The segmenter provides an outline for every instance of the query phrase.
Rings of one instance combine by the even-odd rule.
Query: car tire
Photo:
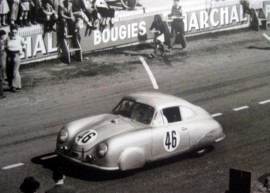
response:
[[[207,148],[204,148],[200,149],[196,151],[195,150],[195,154],[197,157],[201,157],[205,155],[207,151]]]
[[[195,150],[191,153],[191,157],[196,158],[204,156],[207,152],[211,151],[211,147],[209,146],[205,147],[203,147]]]
[[[197,149],[192,153],[192,157],[201,157],[210,152],[214,150],[215,149],[214,146],[210,145],[208,146]]]

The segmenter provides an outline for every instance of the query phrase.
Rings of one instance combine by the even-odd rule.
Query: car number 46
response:
[[[164,147],[166,151],[171,152],[175,150],[178,146],[180,141],[180,137],[177,131],[173,130],[171,131],[167,131],[165,134],[163,142]]]
[[[97,132],[93,130],[87,130],[89,131],[85,131],[83,132],[78,135],[77,134],[76,140],[75,138],[77,144],[80,145],[85,145],[93,141],[97,138]]]

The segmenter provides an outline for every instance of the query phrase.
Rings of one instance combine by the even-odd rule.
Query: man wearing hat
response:
[[[7,38],[6,48],[7,52],[7,75],[8,81],[11,91],[15,92],[19,92],[20,91],[22,87],[21,82],[21,77],[19,72],[20,64],[20,55],[23,53],[22,50],[25,49],[25,43],[23,38],[17,34],[18,32],[18,27],[14,25],[10,25],[10,33],[8,37]]]
[[[3,92],[3,85],[4,81],[6,78],[6,74],[5,70],[6,66],[6,53],[5,49],[6,41],[6,32],[4,30],[0,30],[0,99],[5,98],[5,96]]]
[[[182,48],[185,49],[186,47],[186,41],[185,34],[183,18],[182,7],[181,5],[180,7],[179,0],[174,0],[174,4],[172,7],[171,14],[168,16],[173,18],[171,33],[171,37],[170,46],[168,47],[172,48],[175,42],[177,36],[180,36],[181,40]]]
[[[53,170],[53,178],[55,182],[56,183],[54,187],[47,191],[45,192],[48,193],[76,193],[75,189],[72,187],[64,184],[64,181],[65,177],[62,170],[59,168]]]
[[[39,182],[34,179],[36,178],[29,176],[31,177],[26,177],[23,182],[23,184],[21,184],[20,189],[23,193],[35,193],[38,189],[40,185],[40,183]]]

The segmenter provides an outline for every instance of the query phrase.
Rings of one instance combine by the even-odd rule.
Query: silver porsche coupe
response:
[[[206,148],[218,142],[222,141],[225,137],[221,125],[215,120],[203,109],[175,96],[156,92],[138,92],[124,96],[111,113],[103,114],[85,118],[69,123],[61,129],[58,135],[57,142],[56,152],[60,157],[68,159],[90,167],[106,170],[128,170],[143,167],[146,163],[167,158],[188,152],[192,152],[203,153]]]

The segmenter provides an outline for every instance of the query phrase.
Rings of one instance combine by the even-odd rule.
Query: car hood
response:
[[[145,127],[146,125],[118,115],[108,114],[99,115],[82,119],[70,123],[65,127],[68,131],[69,137],[69,142],[72,147],[72,149],[78,151],[83,151],[81,150],[87,151],[99,143],[113,136],[132,130]]]

